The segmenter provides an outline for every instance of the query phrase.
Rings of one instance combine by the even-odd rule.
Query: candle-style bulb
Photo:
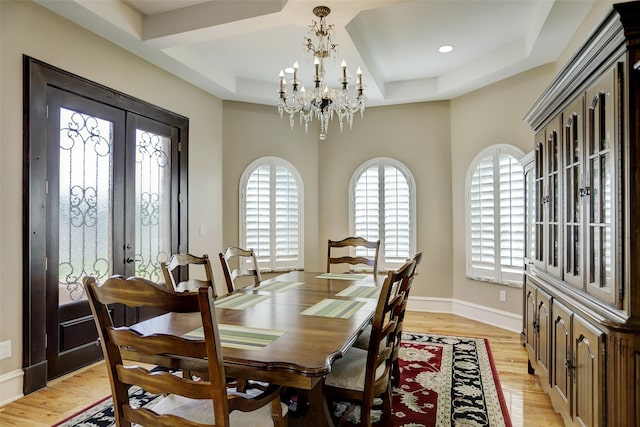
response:
[[[318,87],[320,79],[320,73],[319,69],[320,63],[319,59],[316,57],[314,60],[315,72],[315,76],[314,76],[316,83],[316,87]]]

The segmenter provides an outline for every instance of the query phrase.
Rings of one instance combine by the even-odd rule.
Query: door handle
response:
[[[126,258],[125,262],[129,264],[133,263],[135,260],[133,259],[135,258],[130,257]]]

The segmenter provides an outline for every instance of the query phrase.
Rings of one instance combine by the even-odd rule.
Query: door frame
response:
[[[51,86],[155,120],[178,129],[180,154],[177,160],[180,164],[179,193],[179,211],[173,218],[178,218],[177,239],[171,245],[181,252],[188,249],[188,232],[187,228],[188,208],[187,198],[188,136],[189,119],[182,116],[44,63],[23,54],[23,113],[23,261],[23,365],[24,375],[23,394],[28,394],[47,385],[47,292],[46,248],[47,222],[47,88]]]

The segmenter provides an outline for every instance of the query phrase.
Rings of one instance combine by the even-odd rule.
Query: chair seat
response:
[[[361,391],[364,390],[365,377],[366,373],[366,366],[368,351],[358,348],[352,347],[344,354],[342,358],[336,360],[332,365],[330,374],[326,377],[325,384],[332,387]],[[385,371],[385,365],[381,364],[376,371],[376,380],[382,377]]]
[[[168,395],[152,408],[153,411],[161,415],[175,415],[202,424],[214,424],[214,418],[213,405],[210,400],[192,399],[177,395]],[[242,427],[273,426],[273,421],[271,417],[271,405],[265,405],[254,411],[248,412],[244,412],[237,410],[230,413],[229,418],[230,424],[235,427]],[[288,408],[284,403],[281,403],[283,417],[287,414]]]
[[[371,337],[371,332],[372,328],[371,324],[368,324],[358,337],[356,341],[354,342],[353,347],[365,350],[368,350]],[[385,341],[381,341],[379,347],[380,352],[386,345]]]
[[[371,330],[371,326],[370,324],[365,327],[365,328],[358,337],[356,341],[354,342],[353,347],[361,349],[368,349],[369,344],[370,340]]]

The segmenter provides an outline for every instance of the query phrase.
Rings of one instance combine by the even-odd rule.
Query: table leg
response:
[[[324,393],[324,377],[308,393],[309,408],[304,418],[304,426],[323,427],[332,427],[334,426]]]

